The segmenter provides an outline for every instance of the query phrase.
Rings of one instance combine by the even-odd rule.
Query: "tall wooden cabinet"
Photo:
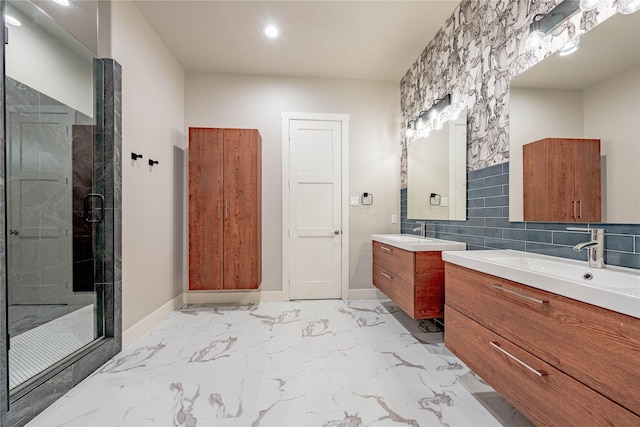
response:
[[[257,129],[189,128],[189,290],[258,289],[262,278],[261,245],[261,138]]]
[[[524,221],[576,222],[601,222],[601,190],[600,139],[546,138],[523,146],[523,185]]]

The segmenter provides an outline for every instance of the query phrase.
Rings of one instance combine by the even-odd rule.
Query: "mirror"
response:
[[[600,140],[601,186],[601,223],[640,223],[640,12],[632,15],[615,15],[582,36],[581,46],[574,54],[566,56],[551,55],[511,81],[510,96],[510,221],[523,221],[523,200],[522,159],[523,145],[546,138],[583,138]],[[563,222],[555,218],[549,221]]]
[[[408,167],[407,194],[408,219],[451,220],[466,220],[466,152],[467,110],[462,110],[459,119],[446,122],[441,129],[432,131],[428,137],[420,138],[408,144]]]

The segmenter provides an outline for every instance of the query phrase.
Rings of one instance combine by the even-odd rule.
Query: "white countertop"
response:
[[[466,243],[445,240],[432,238],[423,238],[417,235],[405,234],[373,234],[371,236],[372,240],[412,252],[435,251],[449,251],[466,250]]]
[[[611,266],[602,269],[590,268],[587,262],[511,250],[477,250],[479,251],[443,252],[443,260],[447,262],[520,283],[539,289],[638,318],[640,318],[640,270]]]

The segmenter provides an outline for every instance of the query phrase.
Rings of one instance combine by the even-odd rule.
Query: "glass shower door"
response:
[[[28,1],[8,1],[5,12],[19,20],[21,26],[9,26],[9,43],[5,48],[6,73],[5,79],[6,129],[7,274],[9,327],[9,388],[11,392],[26,389],[54,366],[104,335],[101,287],[95,284],[95,270],[101,268],[98,260],[103,231],[100,199],[95,193],[100,184],[96,179],[102,176],[95,166],[95,118],[93,54]]]

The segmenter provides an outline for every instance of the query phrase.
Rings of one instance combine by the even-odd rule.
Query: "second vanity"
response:
[[[445,328],[445,345],[479,375],[537,425],[598,425],[625,426],[640,425],[640,274],[634,270],[617,268],[591,269],[583,262],[508,250],[443,252],[446,267]]]
[[[373,284],[405,312],[414,319],[434,318],[442,318],[444,313],[444,264],[442,258],[442,251],[448,250],[453,251],[466,249],[465,243],[401,234],[377,234],[372,236],[373,266]]]

